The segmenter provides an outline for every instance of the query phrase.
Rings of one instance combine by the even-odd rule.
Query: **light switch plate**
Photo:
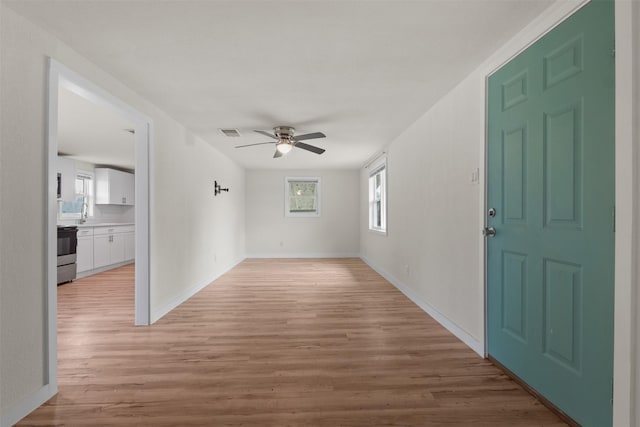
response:
[[[479,168],[474,168],[471,173],[471,178],[470,182],[473,184],[478,184],[479,182]]]

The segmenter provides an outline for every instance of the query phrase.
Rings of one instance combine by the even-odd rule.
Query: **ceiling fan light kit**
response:
[[[266,131],[259,130],[255,130],[255,132],[269,137],[275,140],[274,141],[237,146],[234,148],[241,148],[258,145],[271,144],[276,144],[276,151],[273,157],[276,158],[281,157],[290,151],[295,147],[318,154],[325,153],[324,149],[300,142],[299,141],[313,139],[324,138],[327,136],[321,132],[317,132],[294,136],[295,128],[288,126],[278,126],[273,128],[273,134]]]
[[[293,147],[293,145],[287,140],[280,140],[280,141],[276,146],[276,150],[280,152],[282,154],[287,154]]]

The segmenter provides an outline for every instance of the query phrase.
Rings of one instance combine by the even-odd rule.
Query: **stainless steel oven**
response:
[[[69,282],[75,280],[77,268],[76,264],[77,234],[77,226],[58,226],[57,231],[57,283],[59,284]]]

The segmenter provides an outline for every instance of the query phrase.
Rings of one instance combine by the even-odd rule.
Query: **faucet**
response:
[[[79,221],[79,224],[83,224],[87,221],[88,213],[88,204],[86,200],[83,200],[83,203],[81,209],[81,217]]]

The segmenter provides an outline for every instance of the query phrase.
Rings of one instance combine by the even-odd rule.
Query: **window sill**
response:
[[[303,218],[315,218],[320,217],[320,214],[315,212],[303,213],[302,212],[292,213],[288,212],[290,213],[285,213],[285,217],[296,218],[294,217]]]
[[[379,229],[369,228],[369,232],[380,235],[387,236],[387,230],[383,230]]]

